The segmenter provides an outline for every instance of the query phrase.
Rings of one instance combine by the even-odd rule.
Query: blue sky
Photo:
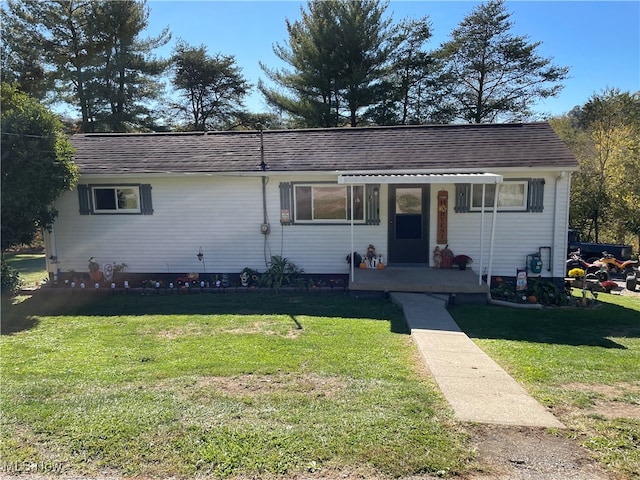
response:
[[[528,36],[531,42],[542,42],[538,49],[540,55],[553,58],[555,64],[570,67],[570,78],[564,82],[565,87],[559,96],[536,105],[536,110],[545,114],[559,115],[567,112],[577,105],[584,105],[593,94],[610,87],[632,92],[640,90],[640,1],[513,1],[507,1],[507,10],[512,13],[513,34]],[[306,1],[212,1],[147,0],[150,10],[148,34],[154,35],[167,25],[172,33],[172,42],[155,53],[164,57],[169,55],[177,40],[181,39],[194,46],[205,45],[210,54],[234,55],[243,75],[255,86],[260,78],[267,80],[259,65],[260,60],[270,68],[286,67],[271,50],[275,43],[284,44],[288,38],[284,19],[294,21],[300,18],[300,8],[306,6]],[[386,12],[397,22],[404,18],[420,18],[428,14],[434,32],[428,47],[434,48],[448,39],[450,33],[479,2],[462,1],[392,0]],[[256,89],[247,102],[247,107],[254,112],[267,111],[267,106]]]

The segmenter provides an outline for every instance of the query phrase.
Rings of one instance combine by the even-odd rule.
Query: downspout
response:
[[[267,199],[266,186],[268,182],[268,178],[265,173],[267,169],[264,152],[264,147],[263,130],[262,125],[258,125],[260,133],[260,160],[261,158],[260,168],[263,173],[261,177],[262,192],[263,222],[260,227],[260,231],[264,236],[264,242],[263,253],[265,261],[265,264],[268,268],[271,257],[271,254],[268,242],[268,236],[270,232],[270,228],[267,210]],[[269,258],[267,258],[267,252],[269,249]]]
[[[262,233],[266,234],[265,228],[268,229],[268,221],[266,199],[266,186],[267,180],[265,174],[260,178],[262,178],[262,186],[263,208],[263,222]],[[264,149],[263,130],[261,125],[259,125],[260,131],[260,156],[261,160],[260,167],[262,172],[266,172],[267,168],[267,165],[265,160]]]
[[[558,205],[558,200],[559,182],[567,176],[567,172],[563,171],[558,175],[555,180],[554,203],[553,228],[553,235],[552,237],[553,241],[552,245],[555,247],[557,244],[557,229]],[[565,215],[564,222],[565,229],[564,232],[564,242],[563,250],[565,254],[568,253],[564,250],[567,244],[567,237],[566,227],[568,223],[568,219]],[[554,275],[553,268],[554,263],[553,258],[550,254],[551,271],[552,279]],[[568,208],[571,202],[567,202],[566,216],[568,214]],[[555,255],[555,250],[552,254]]]
[[[46,259],[46,264],[47,272],[50,273],[49,277],[52,282],[57,282],[58,278],[58,261],[57,246],[55,238],[55,228],[52,224],[50,231],[43,230],[43,235],[47,239],[45,242],[45,249],[47,254]]]

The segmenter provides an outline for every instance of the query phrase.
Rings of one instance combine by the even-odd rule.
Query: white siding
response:
[[[347,274],[349,269],[345,259],[350,250],[351,230],[349,225],[280,225],[280,182],[306,182],[311,178],[296,176],[270,176],[267,185],[267,213],[272,232],[266,237],[260,231],[263,218],[261,177],[207,176],[191,176],[127,179],[126,183],[139,182],[152,184],[153,215],[79,215],[77,191],[69,192],[59,199],[56,206],[60,213],[51,236],[47,240],[50,255],[57,255],[59,263],[50,267],[65,272],[71,270],[86,272],[89,258],[94,256],[100,264],[111,262],[128,264],[128,271],[138,273],[172,273],[203,272],[205,264],[207,273],[235,273],[247,266],[263,272],[272,254],[284,256],[308,273]],[[514,276],[517,268],[524,268],[527,254],[537,253],[539,247],[552,246],[554,272],[548,272],[549,263],[544,251],[542,276],[564,277],[568,198],[570,175],[559,178],[558,172],[538,172],[505,175],[505,179],[530,177],[545,178],[544,211],[540,213],[516,212],[498,212],[492,275]],[[435,248],[437,191],[445,188],[449,193],[449,245],[455,254],[467,254],[475,260],[471,267],[478,273],[485,273],[487,267],[492,213],[485,213],[483,272],[479,272],[480,262],[480,213],[454,213],[455,185],[431,185],[429,250]],[[354,249],[362,255],[369,244],[375,245],[377,252],[387,258],[388,190],[384,184],[380,190],[380,225],[356,225],[354,229]],[[119,184],[123,179],[101,177],[100,182],[81,178],[81,183]],[[314,176],[313,181],[336,181],[336,175]],[[201,247],[205,256],[204,264],[195,257]]]
[[[497,212],[493,257],[492,275],[515,276],[517,269],[525,268],[527,255],[537,253],[540,247],[551,247],[551,259],[549,259],[549,250],[542,250],[543,269],[540,275],[544,277],[563,277],[566,256],[567,214],[570,184],[569,175],[559,176],[559,172],[527,172],[527,175],[515,174],[505,175],[505,181],[511,178],[535,177],[545,179],[543,212]],[[448,190],[449,196],[448,236],[449,247],[455,255],[466,254],[473,258],[472,268],[479,274],[486,274],[488,269],[489,251],[491,235],[492,211],[485,211],[484,230],[481,229],[482,216],[479,212],[457,213],[453,211],[455,190],[453,184],[431,189],[431,251],[435,247],[436,235],[435,223],[437,202],[437,190]],[[483,231],[483,246],[482,273],[480,269],[480,255],[481,231]],[[559,202],[556,206],[556,196]]]
[[[280,221],[280,197],[279,182],[284,181],[308,181],[308,178],[270,177],[267,184],[267,213],[272,232],[266,237],[259,231],[263,220],[261,177],[201,177],[191,176],[175,178],[148,178],[140,181],[152,184],[153,215],[80,215],[78,211],[78,197],[75,191],[65,194],[57,203],[60,214],[55,224],[54,236],[57,251],[50,253],[58,256],[60,271],[87,271],[88,259],[93,256],[101,265],[107,262],[126,263],[130,272],[151,273],[203,271],[205,265],[196,258],[197,253],[202,247],[207,272],[239,272],[246,266],[262,271],[272,255],[284,256],[308,273],[349,273],[345,258],[350,249],[351,237],[349,225],[303,225],[281,226]],[[361,252],[372,242],[383,255],[386,250],[386,229],[377,226],[357,225],[354,230],[355,250]],[[103,178],[99,183],[122,183],[122,180]],[[314,181],[336,181],[336,176],[322,178],[314,177]],[[386,198],[381,198],[381,216],[386,212]]]

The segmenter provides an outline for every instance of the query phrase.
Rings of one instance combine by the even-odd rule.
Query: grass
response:
[[[42,283],[47,277],[45,261],[45,255],[40,253],[9,253],[4,256],[6,263],[19,271],[23,287],[31,287]]]
[[[393,477],[463,471],[469,459],[464,434],[456,425],[434,383],[422,369],[398,308],[381,298],[360,299],[338,294],[279,294],[103,295],[40,294],[3,311],[0,457],[15,471],[25,471],[31,465],[71,475],[93,475],[108,472],[130,476],[184,477],[205,474],[216,478],[291,475],[314,471],[358,471],[369,477]]]
[[[318,472],[351,473],[371,478],[464,472],[470,461],[462,428],[451,420],[450,410],[420,366],[399,310],[381,299],[359,299],[325,293],[308,295],[261,294],[165,296],[55,295],[36,297],[3,308],[2,327],[0,454],[6,471],[95,475],[101,472],[131,476],[187,477],[192,475],[263,477]],[[635,478],[640,470],[640,420],[627,409],[640,409],[640,299],[600,294],[597,308],[562,308],[537,311],[485,306],[458,306],[450,311],[458,325],[569,427],[563,434],[578,440],[622,478]],[[32,259],[16,258],[18,270]]]
[[[589,309],[575,308],[544,309],[540,311],[512,309],[489,306],[481,308],[468,306],[455,307],[451,312],[459,326],[485,351],[522,384],[542,403],[550,407],[568,427],[567,435],[575,437],[595,454],[601,461],[627,478],[632,478],[640,472],[640,420],[637,415],[640,410],[640,298],[600,294],[598,307]]]

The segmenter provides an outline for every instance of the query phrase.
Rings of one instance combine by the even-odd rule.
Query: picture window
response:
[[[328,184],[313,184],[311,185],[295,185],[294,190],[295,221],[299,223],[311,222],[320,223],[338,223],[351,221],[351,187]],[[364,186],[353,186],[353,200],[354,222],[364,222]]]

